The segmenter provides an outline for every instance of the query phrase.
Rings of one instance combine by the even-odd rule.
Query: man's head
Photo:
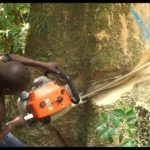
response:
[[[31,80],[29,71],[28,71],[26,67],[20,63],[19,63],[15,61],[10,61],[6,63],[0,65],[0,92],[3,94],[14,94],[19,93],[24,90],[26,90]]]

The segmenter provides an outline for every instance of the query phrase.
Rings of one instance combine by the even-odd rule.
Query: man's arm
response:
[[[22,116],[19,116],[17,117],[13,120],[9,122],[6,124],[5,125],[3,129],[1,129],[0,134],[0,140],[2,140],[9,132],[18,127],[21,127],[25,125],[26,123],[26,122]]]
[[[35,60],[22,56],[21,56],[17,54],[9,54],[9,59],[13,60],[11,61],[16,61],[22,63],[22,64],[27,66],[38,67],[42,68],[51,73],[55,73],[59,74],[59,69],[57,63],[53,62],[50,63],[48,62],[35,61]],[[0,56],[0,60],[4,62],[10,61],[8,59],[5,55],[1,55],[3,56]]]
[[[1,140],[14,128],[14,124],[8,124],[10,125],[6,125],[2,130],[1,128],[0,135],[0,140]]]

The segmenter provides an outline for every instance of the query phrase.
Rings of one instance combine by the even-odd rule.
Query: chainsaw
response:
[[[63,72],[62,71],[59,73],[60,77],[66,81],[66,85],[59,85],[55,82],[48,78],[47,74],[46,72],[44,76],[39,77],[34,80],[30,91],[29,92],[25,91],[23,91],[18,99],[17,103],[19,112],[22,116],[23,115],[25,120],[32,122],[40,121],[44,123],[48,123],[55,120],[61,116],[66,113],[74,107],[84,103],[88,101],[89,98],[94,96],[99,93],[99,92],[104,91],[122,84],[127,81],[140,71],[150,65],[150,62],[134,69],[130,72],[106,85],[86,94],[81,93],[79,94],[74,85],[70,77]]]
[[[25,120],[31,122],[41,121],[43,123],[48,123],[55,120],[61,116],[66,113],[74,107],[82,103],[84,103],[81,99],[80,95],[77,91],[72,81],[68,75],[61,71],[61,73],[59,73],[60,77],[66,81],[66,85],[59,85],[54,81],[48,78],[48,74],[46,72],[44,76],[41,76],[35,79],[32,84],[31,89],[29,92],[25,91],[22,91],[18,99],[17,104],[20,115],[23,115]]]

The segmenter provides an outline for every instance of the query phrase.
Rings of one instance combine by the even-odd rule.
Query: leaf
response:
[[[128,130],[128,133],[129,137],[132,137],[133,135],[131,131],[132,130]]]
[[[112,115],[113,114],[118,117],[121,118],[123,118],[125,116],[125,112],[121,109],[116,109],[112,111]]]
[[[106,113],[101,116],[103,121],[106,122],[112,122],[114,118],[114,114],[113,116],[112,112],[107,112],[109,113]]]
[[[135,124],[137,120],[136,113],[131,109],[132,110],[127,111],[126,116],[127,114],[127,123],[129,127],[134,127]]]
[[[136,117],[136,115],[134,111],[132,111],[134,110],[130,108],[130,109],[126,111],[126,115],[128,118],[132,118]]]
[[[109,117],[108,113],[102,113],[101,116],[101,120],[102,122],[106,122],[110,119],[108,119]]]
[[[121,120],[121,118],[114,115],[115,114],[110,114],[109,118],[109,122],[113,122],[112,123],[115,127],[119,127]]]
[[[111,127],[105,127],[103,131],[101,132],[100,137],[103,139],[107,139],[111,136],[112,137],[115,133],[115,129]]]
[[[103,124],[105,123],[102,122],[98,122],[97,124],[96,122],[96,127],[98,127],[102,125]]]
[[[135,117],[127,119],[127,123],[129,127],[134,127],[137,120],[137,119],[138,118]]]
[[[122,122],[125,116],[125,112],[121,109],[117,109],[113,110],[111,114],[114,115],[114,120],[112,121],[115,126],[117,127],[121,124],[119,123]]]
[[[131,140],[129,140],[125,141],[125,142],[121,144],[121,147],[135,147],[136,145],[136,143],[135,142]]]
[[[128,129],[128,133],[129,137],[134,137],[136,132],[136,129]]]
[[[100,132],[104,130],[107,126],[106,123],[103,123],[99,125],[96,129],[97,130]]]
[[[132,110],[131,107],[124,107],[123,109],[126,114],[127,114],[128,111]]]

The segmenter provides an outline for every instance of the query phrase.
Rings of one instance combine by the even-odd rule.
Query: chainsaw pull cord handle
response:
[[[60,71],[56,73],[61,76],[61,78],[65,79],[71,90],[73,97],[72,99],[71,99],[74,104],[78,104],[80,102],[80,98],[78,93],[72,81],[69,76],[64,73],[64,71]],[[47,76],[49,72],[45,71],[47,72],[44,72],[44,75]]]

